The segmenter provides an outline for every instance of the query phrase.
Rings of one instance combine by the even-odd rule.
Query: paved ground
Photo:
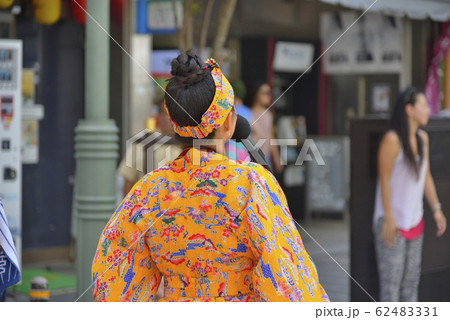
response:
[[[320,282],[327,292],[330,297],[331,301],[340,302],[350,301],[350,277],[341,269],[344,268],[349,274],[350,270],[350,258],[349,221],[341,219],[323,219],[313,219],[310,223],[301,222],[299,230],[305,246],[308,252],[312,257],[317,267],[319,274]],[[28,265],[24,267],[31,268],[45,269],[57,272],[72,275],[76,274],[75,264],[70,262],[53,262]],[[49,301],[58,302],[68,302],[75,301],[77,297],[75,288],[57,292],[53,292]],[[14,294],[10,292],[7,297],[7,301],[29,301],[28,296],[18,293]]]
[[[346,273],[350,274],[350,225],[348,219],[321,219],[319,220],[313,220],[309,223],[301,223],[299,229],[304,244],[307,251],[312,257],[318,270],[320,282],[325,289],[329,296],[331,301],[338,302],[346,302],[350,301],[350,278]]]

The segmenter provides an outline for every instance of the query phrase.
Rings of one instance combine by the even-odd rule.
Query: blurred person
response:
[[[275,173],[280,173],[284,170],[281,164],[280,154],[277,145],[271,145],[271,140],[274,139],[274,134],[273,115],[272,111],[267,109],[271,106],[272,100],[272,92],[270,87],[267,83],[259,82],[260,83],[255,83],[251,86],[245,101],[245,104],[250,107],[252,114],[251,113],[252,137],[256,144],[262,139],[265,140],[261,148],[266,157],[266,159],[275,171]]]
[[[249,123],[251,120],[251,110],[246,106],[243,103],[246,93],[246,88],[244,82],[241,80],[236,80],[230,82],[232,88],[234,92],[234,101],[235,107],[237,114],[243,116]],[[250,161],[250,156],[245,146],[240,142],[230,140],[225,144],[226,156],[233,160]]]
[[[446,229],[446,219],[441,209],[429,165],[429,141],[427,133],[419,128],[427,124],[430,111],[424,94],[412,86],[399,94],[390,122],[390,127],[383,137],[378,152],[378,177],[374,215],[373,219],[380,286],[380,300],[393,302],[404,301],[417,301],[420,275],[424,225],[423,208],[423,198],[424,194],[433,212],[433,216],[437,226],[437,237],[442,236]]]
[[[6,215],[0,198],[0,302],[6,301],[6,289],[9,287],[14,285],[20,281],[21,277],[20,269],[19,267],[16,250],[14,245],[12,236],[8,226]]]
[[[169,157],[171,161],[176,158],[182,151],[181,147],[177,145],[174,139],[169,140],[166,144],[154,150],[152,154],[153,158],[151,163],[148,163],[147,158],[147,149],[155,145],[165,136],[174,137],[174,132],[170,124],[170,120],[164,108],[164,99],[158,100],[157,131],[163,135],[147,143],[144,148],[144,159],[141,158],[144,170],[138,170],[138,162],[136,158],[137,152],[136,147],[156,132],[149,131],[141,138],[134,142],[130,149],[126,150],[126,154],[119,164],[118,172],[124,179],[123,190],[123,194],[122,198],[126,196],[133,186],[137,182],[147,173],[157,169],[158,165],[166,156],[167,150],[170,154]],[[132,158],[132,166],[127,166],[127,159]],[[148,167],[149,164],[152,167]]]
[[[227,159],[224,145],[234,133],[237,118],[232,87],[212,58],[203,63],[195,53],[187,51],[171,61],[171,77],[166,90],[166,104],[176,135],[186,146],[178,158],[142,178],[132,189],[114,214],[102,233],[92,266],[94,296],[96,301],[154,301],[156,289],[164,276],[164,301],[329,301],[319,282],[316,269],[304,246],[290,214],[284,194],[273,175],[258,164]],[[194,140],[207,143],[212,138],[216,139],[215,144],[201,148],[193,147]]]

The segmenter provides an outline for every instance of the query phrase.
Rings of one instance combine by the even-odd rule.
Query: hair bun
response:
[[[193,51],[190,50],[185,53],[180,54],[179,56],[171,61],[171,74],[174,78],[172,80],[176,81],[177,85],[186,87],[187,86],[192,85],[200,81],[204,78],[207,73],[209,69],[202,69],[204,64],[201,60]]]

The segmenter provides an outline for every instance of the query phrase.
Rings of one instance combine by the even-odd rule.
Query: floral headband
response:
[[[219,66],[214,59],[211,58],[205,62],[208,65],[202,68],[203,69],[210,68],[212,77],[213,77],[215,85],[215,94],[212,103],[203,115],[200,123],[196,126],[180,126],[171,119],[166,105],[166,101],[164,101],[164,105],[169,116],[174,131],[179,135],[183,137],[190,137],[200,139],[207,137],[213,130],[219,128],[224,123],[226,118],[233,107],[234,103],[234,92],[229,82],[222,73]]]

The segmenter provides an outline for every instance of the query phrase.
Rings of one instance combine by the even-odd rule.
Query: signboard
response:
[[[181,0],[136,0],[136,33],[145,34],[151,33],[152,34],[175,34],[177,29],[182,28],[183,16],[183,6]]]
[[[22,41],[18,40],[0,40],[0,111],[1,115],[0,130],[0,197],[2,201],[11,233],[15,244],[19,266],[21,263],[21,242],[22,198],[21,194],[22,186],[21,135],[22,116],[21,107],[22,103],[21,94],[22,46]]]
[[[344,12],[325,12],[321,14],[320,24],[321,38],[323,43],[324,57],[324,73],[329,74],[382,73],[399,73],[402,69],[402,43],[403,27],[401,18],[389,17],[379,13],[368,13],[358,19],[360,13],[343,11]]]
[[[306,218],[310,218],[313,212],[330,212],[341,213],[343,216],[347,211],[349,195],[350,167],[350,141],[348,137],[344,136],[334,136],[330,137],[313,137],[314,142],[325,163],[321,165],[314,161],[307,162],[306,194]]]
[[[153,76],[160,77],[165,77],[167,78],[171,77],[170,70],[171,72],[171,61],[176,58],[179,54],[179,50],[153,50],[151,57],[151,63],[150,68]]]
[[[171,61],[176,58],[179,54],[179,50],[153,50],[151,56],[151,61],[150,66],[151,72],[153,77],[166,79],[171,77],[170,70],[171,72]],[[229,76],[231,72],[231,62],[232,58],[235,54],[235,52],[229,49],[225,48],[222,51],[222,56],[220,57],[222,61],[220,65],[222,72],[227,76]],[[212,51],[210,47],[204,47],[201,59],[205,61],[210,58],[211,51]]]
[[[274,55],[273,68],[275,72],[288,72],[297,73],[301,72],[308,71],[313,61],[314,53],[314,47],[312,44],[285,42],[276,42]]]

